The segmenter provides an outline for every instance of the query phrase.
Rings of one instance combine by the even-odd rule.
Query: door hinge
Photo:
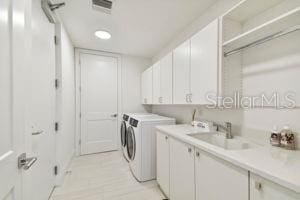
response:
[[[58,45],[58,37],[56,36],[54,36],[54,41],[55,45]]]
[[[79,145],[81,145],[81,138],[79,141]]]
[[[55,89],[58,89],[59,87],[59,79],[55,79]]]
[[[58,166],[54,166],[54,175],[58,175]]]
[[[55,122],[55,131],[58,131],[59,129],[59,123],[57,122]]]

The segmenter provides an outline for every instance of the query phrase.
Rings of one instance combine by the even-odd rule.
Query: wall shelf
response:
[[[300,24],[300,7],[298,7],[294,9],[277,17],[262,24],[233,38],[228,40],[223,43],[223,47],[225,52],[229,52],[231,51],[255,42],[262,39],[288,29],[299,26]]]
[[[285,0],[243,0],[235,6],[226,13],[224,17],[237,22],[242,23],[256,16],[272,7],[273,7],[283,2]]]

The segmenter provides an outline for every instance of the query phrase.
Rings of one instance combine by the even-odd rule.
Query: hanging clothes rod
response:
[[[224,56],[226,57],[230,55],[235,54],[245,49],[246,49],[262,44],[271,40],[275,39],[293,32],[298,31],[300,30],[300,25],[298,25],[293,27],[292,27],[288,29],[281,31],[278,32],[263,38],[248,44],[230,51],[228,52],[224,52]]]

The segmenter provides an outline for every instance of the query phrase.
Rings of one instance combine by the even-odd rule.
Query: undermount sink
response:
[[[228,150],[242,150],[249,149],[257,147],[255,144],[244,141],[240,139],[235,138],[231,139],[226,139],[226,138],[223,134],[215,132],[210,132],[206,133],[195,133],[189,134],[187,135],[194,138],[222,148]]]

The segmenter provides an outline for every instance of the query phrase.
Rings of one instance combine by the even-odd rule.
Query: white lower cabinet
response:
[[[292,191],[276,184],[272,182],[251,173],[250,178],[250,200],[299,200],[300,198],[300,194]]]
[[[170,161],[169,150],[169,137],[166,135],[160,132],[157,132],[157,181],[161,189],[165,195],[169,198],[170,184],[170,164],[169,159]]]
[[[228,163],[209,154],[196,149],[195,161],[196,193],[196,200],[248,200],[248,171],[242,169],[234,166]]]
[[[240,168],[209,153],[199,150],[192,146],[168,136],[160,132],[157,132],[157,181],[165,195],[171,200],[300,200],[300,194],[274,183],[259,176],[253,174],[244,169]]]
[[[185,143],[184,143],[172,138],[169,139],[170,149],[170,200],[195,200],[195,184],[194,163],[194,147]]]

